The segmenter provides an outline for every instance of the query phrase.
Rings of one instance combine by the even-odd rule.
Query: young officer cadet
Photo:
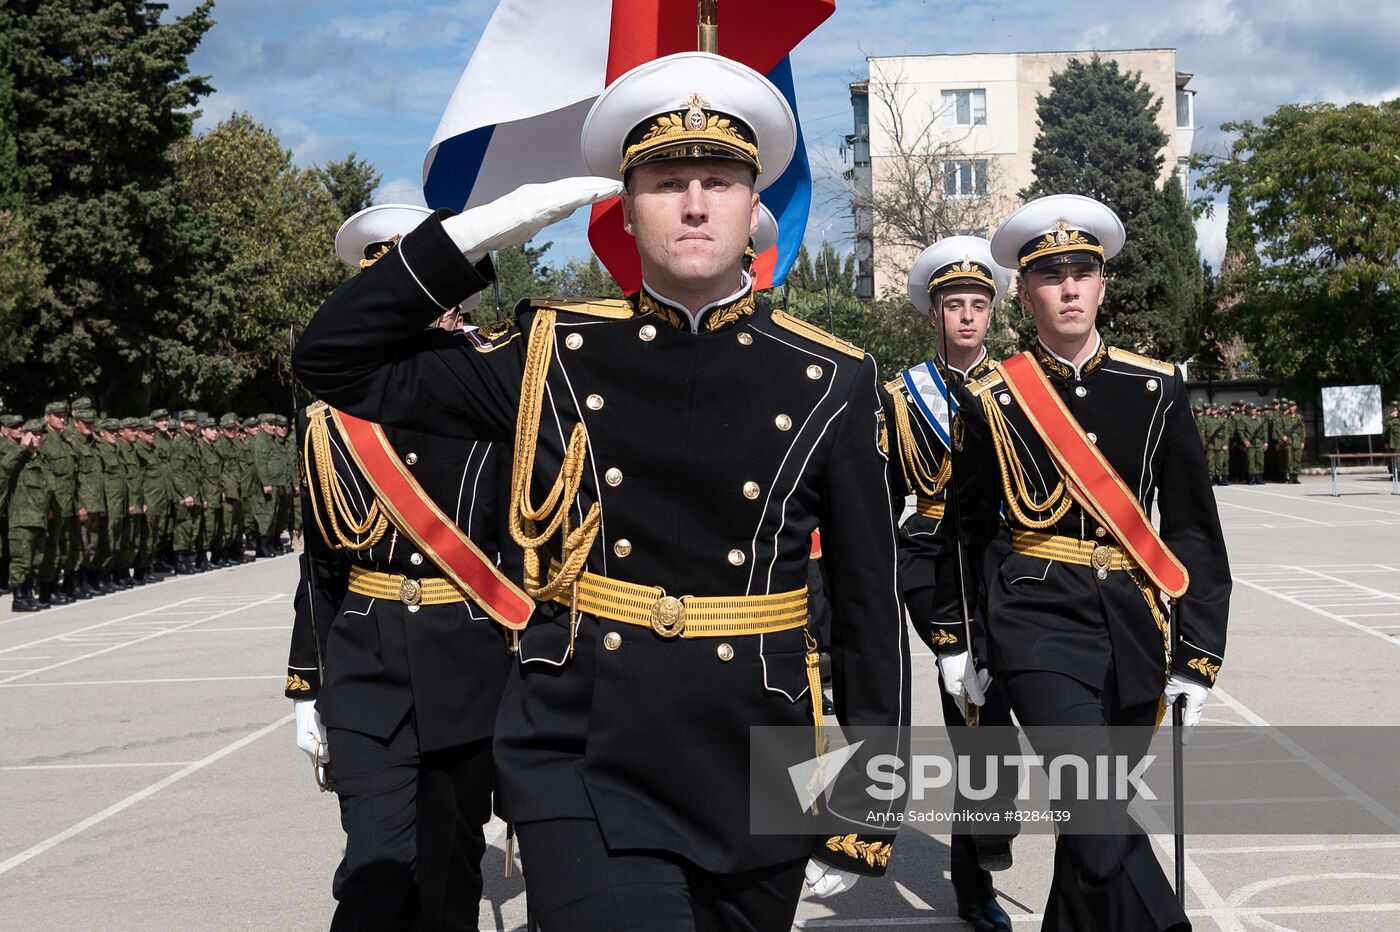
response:
[[[1186,695],[1185,724],[1195,724],[1222,663],[1231,582],[1222,532],[1182,378],[1175,367],[1105,345],[1095,325],[1105,293],[1104,267],[1125,241],[1122,224],[1110,208],[1090,198],[1061,194],[1030,202],[1005,221],[991,240],[992,256],[1001,264],[1020,268],[1019,300],[1034,313],[1039,341],[1033,350],[996,365],[994,373],[960,387],[954,462],[964,547],[963,592],[957,592],[958,573],[939,571],[934,624],[961,619],[965,600],[974,599],[985,552],[988,658],[1036,752],[1048,760],[1065,753],[1138,761],[1164,706]],[[1085,930],[1183,930],[1191,927],[1147,840],[1118,801],[1106,809],[1114,834],[1079,834],[1069,826],[1057,840],[1054,878],[1042,928]],[[1164,593],[1177,601],[1181,639],[1171,646]],[[1148,518],[1155,503],[1160,507],[1160,534]],[[957,548],[949,546],[942,562],[952,565]],[[1107,726],[1143,727],[1110,733]]]
[[[944,721],[960,758],[981,762],[990,754],[1010,757],[1019,753],[1007,700],[998,683],[985,670],[985,637],[978,624],[933,625],[936,571],[949,537],[938,532],[946,518],[950,464],[948,460],[950,387],[991,373],[993,364],[985,348],[985,336],[994,310],[1006,295],[1011,273],[993,260],[986,238],[957,235],[934,243],[919,254],[908,275],[908,295],[915,308],[928,318],[936,333],[935,358],[909,369],[885,384],[885,411],[893,486],[901,509],[906,495],[915,496],[915,509],[899,528],[900,585],[917,634],[937,655]],[[981,822],[957,826],[951,838],[951,879],[956,895],[958,914],[980,932],[1010,931],[1011,921],[996,899],[989,870],[1011,867],[1011,838],[1017,833],[1014,821],[993,827]],[[1014,772],[996,783],[1000,791],[980,807],[958,793],[955,803],[958,812],[979,808],[998,813],[1014,808]],[[985,774],[979,768],[967,786],[986,786]],[[980,723],[982,730],[972,733],[968,723]]]
[[[879,389],[872,357],[755,299],[742,265],[763,187],[782,174],[794,150],[796,123],[780,92],[759,73],[713,54],[685,53],[650,61],[617,79],[596,101],[583,129],[583,160],[598,177],[525,188],[462,215],[430,218],[370,269],[341,288],[311,321],[293,356],[300,379],[327,403],[365,418],[482,439],[515,440],[510,517],[513,535],[526,547],[526,586],[541,603],[525,632],[497,722],[498,812],[516,823],[531,901],[545,931],[789,928],[804,880],[826,893],[887,868],[892,838],[855,828],[831,837],[750,834],[749,731],[752,726],[800,726],[821,712],[805,587],[812,531],[819,524],[834,535],[825,552],[833,609],[833,692],[843,725],[902,725],[908,718],[908,655],[895,577],[895,531],[878,432]],[[472,352],[423,336],[422,325],[489,283],[488,251],[523,240],[576,207],[621,193],[624,220],[640,251],[644,288],[629,301],[523,304]]]
[[[285,692],[295,702],[298,746],[309,753],[323,785],[332,785],[339,799],[347,850],[336,875],[333,930],[460,930],[477,929],[486,823],[490,819],[493,776],[491,735],[511,656],[506,632],[496,624],[497,610],[476,587],[462,585],[457,558],[474,560],[480,573],[520,575],[520,557],[505,528],[506,475],[494,445],[364,422],[316,402],[299,415],[306,533]],[[347,264],[368,268],[431,213],[425,208],[381,204],[349,217],[336,236],[336,254]],[[429,336],[435,346],[471,353],[469,337],[457,328],[455,312]]]

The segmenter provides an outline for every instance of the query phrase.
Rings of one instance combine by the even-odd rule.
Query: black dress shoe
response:
[[[960,892],[957,896],[957,915],[978,932],[1012,932],[1012,924],[1008,915],[1001,907],[993,893],[984,897],[976,895],[964,896]]]
[[[991,872],[1007,870],[1012,867],[1012,837],[1002,835],[984,836],[973,835],[978,865],[982,870]]]

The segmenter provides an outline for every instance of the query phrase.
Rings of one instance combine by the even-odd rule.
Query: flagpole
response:
[[[697,0],[697,49],[702,52],[718,53],[718,0]]]

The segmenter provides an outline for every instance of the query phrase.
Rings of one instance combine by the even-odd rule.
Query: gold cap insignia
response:
[[[692,131],[698,131],[704,129],[707,124],[707,117],[704,110],[708,105],[702,96],[697,92],[685,101],[687,108],[685,119],[685,126]]]
[[[1070,241],[1067,225],[1066,221],[1060,220],[1055,225],[1055,240],[1058,245],[1067,245]]]

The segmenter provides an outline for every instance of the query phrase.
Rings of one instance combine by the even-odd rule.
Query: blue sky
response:
[[[988,0],[976,3],[911,0],[837,0],[837,13],[798,47],[793,57],[802,120],[816,174],[835,164],[842,134],[851,131],[848,83],[866,76],[866,56],[953,52],[1176,47],[1179,70],[1195,73],[1191,86],[1197,90],[1197,151],[1221,148],[1227,141],[1217,128],[1224,121],[1259,118],[1283,103],[1323,100],[1376,102],[1400,96],[1400,4],[1320,4],[1310,0],[1114,0],[1066,16],[1064,4],[1034,0]],[[377,200],[421,202],[421,162],[443,108],[495,5],[494,0],[293,0],[219,0],[213,12],[217,22],[191,61],[194,72],[210,75],[217,92],[205,101],[198,129],[207,129],[234,111],[245,111],[277,132],[301,165],[319,164],[353,151],[376,164],[385,177]],[[831,198],[817,198],[808,230],[809,244],[826,237],[843,243],[849,232],[848,217]],[[551,261],[586,253],[585,211],[544,233],[555,242]],[[1223,248],[1224,210],[1197,225],[1202,254],[1214,262]],[[190,10],[195,0],[170,0],[172,14]]]

